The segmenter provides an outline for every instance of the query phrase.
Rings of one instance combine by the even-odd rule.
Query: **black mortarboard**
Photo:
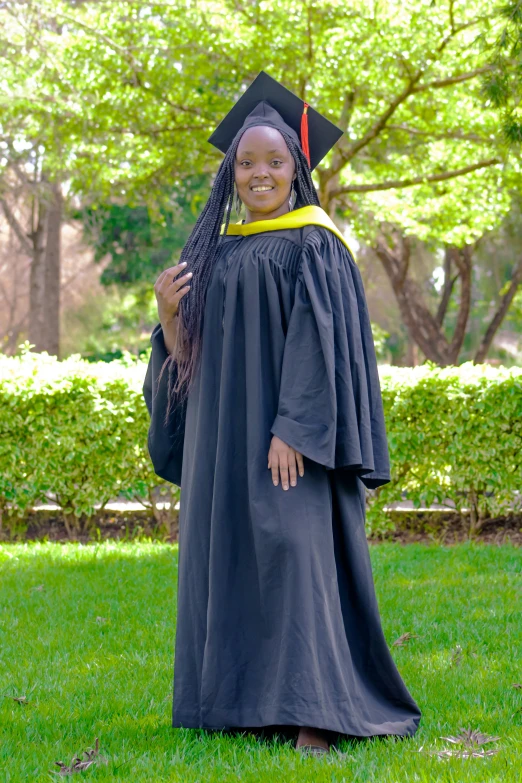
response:
[[[343,134],[339,128],[262,70],[225,117],[208,140],[212,144],[225,154],[238,132],[254,125],[267,125],[287,132],[301,145],[310,165],[312,171]]]

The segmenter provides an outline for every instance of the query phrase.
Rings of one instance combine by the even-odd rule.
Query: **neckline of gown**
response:
[[[349,250],[351,250],[345,238],[326,212],[321,207],[314,205],[308,205],[275,218],[251,222],[247,224],[240,222],[228,225],[227,235],[247,236],[263,232],[297,228],[301,228],[308,225],[316,225],[324,227],[334,233]],[[221,233],[225,230],[222,224]]]

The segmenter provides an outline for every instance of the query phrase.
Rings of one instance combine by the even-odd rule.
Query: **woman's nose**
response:
[[[264,178],[268,178],[269,174],[267,167],[263,164],[259,164],[258,167],[255,168],[253,172],[253,178],[259,179]]]

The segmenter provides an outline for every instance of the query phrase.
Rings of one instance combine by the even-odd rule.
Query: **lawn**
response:
[[[516,765],[522,766],[522,688],[512,687],[522,683],[522,550],[511,545],[499,547],[469,543],[448,547],[387,543],[371,546],[372,565],[385,634],[403,678],[424,713],[416,737],[402,741],[388,738],[341,744],[341,753],[318,759],[300,757],[289,744],[186,730],[175,730],[170,727],[175,623],[176,547],[155,543],[49,544],[0,544],[0,781],[47,781],[58,777],[57,760],[69,765],[99,738],[99,755],[107,759],[71,776],[71,780],[168,781],[199,782],[246,781],[253,783],[370,781],[389,783],[448,781],[456,782],[517,781]],[[501,739],[481,747],[500,749],[488,757],[442,758],[427,751],[458,747],[439,737],[455,735],[467,727]],[[415,634],[401,646],[391,645],[406,632]]]

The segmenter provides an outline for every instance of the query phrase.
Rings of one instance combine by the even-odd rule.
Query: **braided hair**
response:
[[[176,395],[176,404],[180,405],[186,400],[194,377],[201,348],[204,306],[207,287],[222,237],[227,234],[234,197],[235,172],[235,158],[240,139],[244,132],[242,128],[232,142],[218,170],[208,199],[180,255],[180,262],[187,261],[185,272],[192,271],[191,287],[179,302],[176,339],[173,350],[162,365],[158,380],[159,384],[164,371],[167,367],[169,376],[167,406],[164,423],[167,427],[172,404],[172,396]],[[296,177],[294,183],[296,194],[295,208],[311,205],[320,205],[319,198],[311,177],[309,165],[301,146],[286,131],[278,129],[283,137],[294,160]],[[225,225],[221,234],[223,218]]]

